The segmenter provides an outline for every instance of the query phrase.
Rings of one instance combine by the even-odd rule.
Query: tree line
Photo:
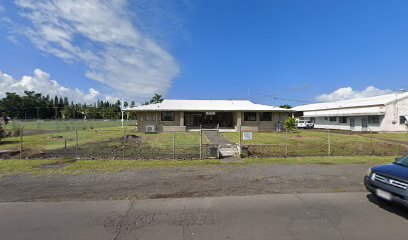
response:
[[[20,96],[19,94],[7,92],[5,97],[0,100],[0,113],[12,119],[121,119],[121,103],[119,100],[114,103],[98,100],[92,104],[82,103],[75,103],[66,97],[61,97],[57,96],[51,97],[48,95],[45,96],[40,93],[37,93],[33,91],[24,91],[24,95]],[[162,96],[156,93],[149,102],[145,102],[145,104],[157,103],[163,101]],[[135,107],[136,105],[135,101],[131,101],[130,103],[124,101],[124,107]],[[135,118],[134,114],[130,113],[129,118],[133,119]]]

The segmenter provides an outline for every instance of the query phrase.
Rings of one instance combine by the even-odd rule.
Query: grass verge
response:
[[[165,168],[184,167],[197,167],[217,165],[217,166],[238,165],[261,164],[320,164],[324,165],[339,164],[370,164],[375,165],[389,163],[395,158],[392,157],[359,156],[355,157],[314,157],[292,158],[251,158],[245,159],[241,162],[224,162],[217,160],[79,160],[75,161],[66,159],[48,160],[0,160],[0,177],[23,174],[41,175],[56,174],[81,174],[129,171],[143,169]]]

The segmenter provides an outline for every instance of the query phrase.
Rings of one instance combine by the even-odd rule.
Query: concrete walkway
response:
[[[211,144],[227,145],[234,144],[222,136],[222,134],[217,132],[218,131],[207,131],[203,130],[203,133],[207,138]]]
[[[305,240],[328,239],[332,240],[343,239],[379,239],[396,240],[407,239],[408,233],[407,223],[408,213],[406,209],[379,202],[365,193],[336,193],[324,194],[316,193],[314,194],[296,194],[266,195],[235,197],[171,199],[161,200],[61,202],[0,203],[0,238],[10,240],[28,239],[33,240],[57,239],[61,240],[84,239],[129,239],[148,240],[211,239],[232,239],[236,240],[261,239],[300,239]]]

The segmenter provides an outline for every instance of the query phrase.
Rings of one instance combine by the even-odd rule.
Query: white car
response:
[[[305,129],[310,128],[314,128],[314,123],[312,121],[308,120],[299,120],[297,124],[297,128],[300,128],[298,129],[303,128]]]

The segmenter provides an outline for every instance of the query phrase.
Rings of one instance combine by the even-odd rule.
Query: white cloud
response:
[[[370,97],[382,95],[390,93],[392,93],[392,90],[388,89],[379,89],[373,86],[369,86],[364,89],[365,90],[359,91],[360,90],[355,90],[351,87],[346,87],[340,88],[328,94],[322,94],[316,97],[315,99],[319,102],[326,102],[344,100],[358,98]]]
[[[16,45],[19,45],[19,43],[16,37],[17,36],[12,35],[8,35],[6,38],[7,40]]]
[[[88,68],[84,76],[102,83],[111,90],[110,94],[133,98],[149,97],[156,92],[163,93],[168,91],[174,78],[179,74],[180,70],[174,58],[154,41],[137,29],[131,21],[130,13],[126,10],[128,1],[122,0],[113,0],[109,1],[97,0],[16,0],[17,5],[25,11],[21,14],[31,22],[31,26],[23,28],[23,34],[29,38],[40,50],[56,56],[69,62],[81,62]]]
[[[63,86],[56,81],[51,79],[49,74],[40,69],[35,69],[32,76],[24,76],[18,80],[15,79],[11,76],[0,71],[0,97],[4,97],[6,92],[15,92],[23,96],[25,90],[30,91],[34,91],[38,93],[42,93],[44,96],[48,94],[52,97],[56,95],[60,97],[68,97],[70,101],[91,103],[95,102],[100,95],[100,92],[92,88],[89,89],[87,94],[77,88],[73,89],[68,88]]]

